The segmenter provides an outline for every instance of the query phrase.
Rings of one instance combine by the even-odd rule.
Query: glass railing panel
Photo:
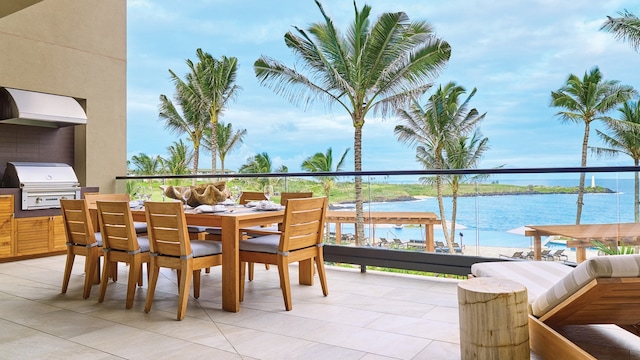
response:
[[[580,176],[579,172],[501,173],[497,171],[481,181],[461,184],[456,203],[455,231],[451,234],[453,204],[449,184],[443,185],[443,206],[450,240],[460,246],[464,255],[495,256],[512,254],[518,248],[527,253],[533,246],[533,237],[525,235],[526,225],[570,225],[576,223],[577,189]],[[325,242],[347,246],[377,247],[396,250],[425,251],[431,243],[447,241],[440,222],[441,214],[435,185],[419,182],[419,177],[434,174],[398,174],[394,172],[382,173],[378,172],[374,175],[362,175],[363,213],[370,217],[382,213],[419,213],[436,217],[432,239],[427,225],[406,222],[364,223],[364,237],[360,242],[355,240],[356,228],[353,223],[342,223],[338,229],[335,223],[330,222]],[[240,186],[246,191],[261,191],[265,183],[273,183],[275,194],[272,200],[278,202],[281,192],[313,192],[314,196],[323,196],[328,184],[330,211],[355,212],[355,175],[335,173],[332,183],[314,174],[299,174],[235,175],[196,178],[197,185],[224,180],[228,186]],[[582,224],[612,224],[634,222],[634,172],[607,172],[587,173],[581,220]],[[135,199],[150,191],[152,200],[166,199],[163,188],[167,186],[189,186],[194,180],[188,177],[153,176],[116,179],[118,192],[128,192]],[[563,238],[542,238],[546,248],[563,247]],[[592,192],[592,187],[600,187],[601,192]],[[468,177],[476,176],[469,170]]]

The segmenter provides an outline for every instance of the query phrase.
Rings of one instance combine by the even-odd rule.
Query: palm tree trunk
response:
[[[198,171],[199,161],[199,145],[196,145],[194,142],[194,149],[193,168],[193,174],[196,175],[197,175]],[[195,186],[196,184],[196,178],[193,178],[192,181],[192,185]]]
[[[444,206],[444,202],[442,188],[442,182],[441,175],[436,175],[436,186],[438,202],[439,210],[440,213],[442,230],[450,253],[454,253],[453,244],[448,232],[445,209]]]
[[[356,220],[356,246],[364,245],[364,227],[363,206],[362,183],[362,176],[355,176],[355,198]],[[355,125],[354,138],[354,170],[358,172],[362,171],[361,147],[362,135],[362,126]]]
[[[579,225],[581,221],[581,218],[583,203],[585,187],[585,177],[586,175],[583,171],[580,175],[580,180],[579,184],[577,204],[576,225]],[[581,167],[586,167],[587,163],[587,155],[588,143],[590,127],[590,121],[585,121],[585,131],[583,140],[582,149]]]
[[[634,218],[636,223],[640,222],[640,212],[639,208],[640,198],[640,177],[638,172],[634,172]],[[634,166],[638,166],[640,161],[638,159],[634,159]]]
[[[212,174],[216,174],[217,170],[216,166],[217,164],[217,154],[218,150],[217,137],[217,126],[218,120],[217,115],[212,109],[210,113],[212,127],[211,140],[211,149],[212,157],[211,155],[212,163]]]

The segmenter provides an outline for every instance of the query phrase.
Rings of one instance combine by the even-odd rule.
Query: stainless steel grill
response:
[[[16,187],[21,189],[21,210],[32,210],[56,208],[60,208],[60,199],[79,199],[81,196],[81,189],[76,175],[72,167],[67,164],[61,163],[25,162],[8,162],[4,177],[4,181],[7,187]]]

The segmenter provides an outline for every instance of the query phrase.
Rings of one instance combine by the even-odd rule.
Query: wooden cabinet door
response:
[[[50,238],[50,251],[57,251],[66,249],[66,237],[63,219],[62,220],[62,216],[52,216],[50,223],[50,231],[51,229]]]
[[[16,232],[16,256],[47,253],[49,250],[50,226],[50,217],[45,217],[19,218],[14,220]]]
[[[0,195],[0,257],[7,257],[13,255],[13,240],[12,242],[14,231],[14,202],[13,195]]]

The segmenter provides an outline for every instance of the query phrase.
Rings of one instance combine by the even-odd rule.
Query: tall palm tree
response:
[[[323,22],[314,23],[306,30],[294,26],[295,32],[287,32],[284,37],[285,43],[298,57],[307,74],[276,60],[262,55],[254,64],[255,73],[260,83],[267,86],[293,103],[307,105],[320,101],[343,108],[348,114],[354,128],[354,171],[362,171],[362,132],[368,112],[385,116],[394,112],[396,108],[408,104],[412,98],[419,96],[429,88],[433,79],[449,60],[451,50],[449,44],[435,36],[431,26],[426,21],[411,21],[405,12],[383,13],[374,22],[370,17],[372,8],[366,4],[359,10],[354,0],[354,21],[343,34],[335,27],[334,22],[327,14],[320,2],[315,0],[323,18]],[[356,217],[356,240],[359,245],[364,239],[362,176],[355,176]]]
[[[452,141],[447,142],[445,149],[445,160],[443,165],[447,169],[467,169],[476,168],[484,154],[489,149],[488,142],[488,138],[482,136],[479,130],[475,130],[471,137],[463,136],[459,136]],[[470,181],[475,181],[488,177],[482,174],[474,175],[452,174],[443,177],[450,187],[452,192],[451,203],[452,203],[451,220],[451,230],[448,237],[445,236],[446,239],[451,239],[451,243],[448,242],[450,252],[454,254],[455,250],[452,242],[456,235],[457,203],[460,184]],[[445,225],[442,230],[446,233],[447,229]]]
[[[632,13],[626,10],[618,14],[622,17],[614,18],[607,16],[607,21],[601,26],[601,30],[605,30],[611,33],[613,33],[616,38],[629,42],[631,46],[635,51],[639,51],[640,47],[640,19]]]
[[[337,172],[342,171],[346,156],[350,148],[346,149],[335,166],[335,170],[333,167],[333,162],[332,149],[331,147],[327,149],[326,153],[319,152],[305,159],[301,166],[303,170],[310,172]],[[322,184],[326,196],[329,197],[329,193],[335,182],[337,176],[318,176],[317,178]]]
[[[273,166],[272,161],[268,153],[264,152],[249,158],[245,164],[240,167],[239,172],[242,173],[284,173],[288,172],[288,168],[283,165],[278,168],[274,169]],[[274,183],[275,184],[279,183],[279,178],[270,178],[266,177],[264,178],[260,178],[259,182],[261,186]]]
[[[138,175],[155,175],[159,173],[162,167],[162,159],[160,156],[152,157],[144,153],[139,153],[138,155],[134,155],[131,159],[131,163],[135,166],[134,172]]]
[[[236,130],[234,131],[231,123],[226,124],[220,120],[217,124],[216,138],[217,136],[217,147],[221,165],[221,172],[225,174],[225,160],[228,153],[242,144],[247,133],[247,129]],[[205,131],[205,147],[211,151],[212,149],[211,136],[211,128],[207,128]]]
[[[607,156],[614,157],[620,154],[625,154],[632,158],[635,166],[640,166],[640,102],[636,101],[635,103],[626,102],[617,109],[621,118],[617,119],[606,117],[603,120],[607,130],[606,132],[598,130],[596,132],[608,147],[591,147],[592,152],[598,156]],[[640,222],[640,177],[638,172],[634,172],[634,208],[635,222]]]
[[[470,108],[469,104],[476,92],[475,87],[465,99],[460,98],[467,92],[464,87],[453,82],[449,82],[444,86],[439,86],[423,107],[416,101],[407,109],[398,110],[400,124],[393,129],[400,142],[410,145],[416,145],[416,159],[427,169],[447,169],[453,165],[447,163],[447,151],[459,142],[460,138],[465,136],[473,131],[486,114],[480,114],[476,108]],[[443,176],[438,175],[431,179],[436,185],[439,209],[444,234],[449,247],[453,249],[453,236],[447,233],[447,222],[445,214],[443,188]]]
[[[198,98],[193,96],[199,91],[194,80],[198,75],[196,68],[188,58],[187,63],[191,71],[186,76],[186,81],[182,79],[169,68],[171,79],[176,89],[174,97],[177,103],[178,107],[165,95],[160,95],[159,117],[165,121],[165,127],[171,132],[179,136],[186,134],[193,145],[193,174],[198,174],[200,148],[205,130],[209,124],[208,118],[202,112],[199,107]],[[195,177],[192,182],[195,186]]]
[[[193,159],[193,155],[188,145],[184,143],[182,139],[179,139],[179,141],[175,141],[174,144],[168,147],[169,155],[171,155],[167,158],[163,158],[163,167],[165,171],[169,174],[174,175],[178,175],[187,174],[189,171],[189,165]]]
[[[591,122],[602,119],[604,115],[617,106],[631,98],[635,92],[632,87],[620,84],[619,81],[609,80],[604,80],[597,66],[584,74],[582,79],[573,74],[569,75],[565,85],[556,91],[551,91],[551,106],[567,109],[556,113],[563,122],[578,123],[582,122],[585,126],[582,145],[581,167],[586,167],[588,144]],[[580,177],[577,204],[576,224],[580,224],[583,204],[584,193],[585,173],[581,172]]]
[[[196,53],[199,60],[197,64],[193,65],[195,70],[193,80],[198,91],[194,100],[199,103],[200,110],[205,113],[210,124],[211,134],[210,139],[212,159],[212,173],[216,174],[218,148],[217,123],[231,101],[235,99],[242,88],[235,84],[237,73],[237,58],[222,56],[219,60],[201,49],[197,49]]]

